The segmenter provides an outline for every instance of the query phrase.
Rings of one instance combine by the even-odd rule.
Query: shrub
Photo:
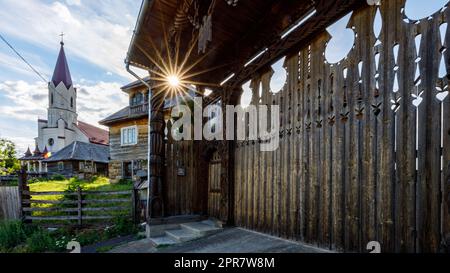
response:
[[[75,240],[79,242],[81,246],[91,245],[104,239],[104,237],[102,233],[97,230],[86,230],[76,234],[75,239]]]
[[[25,230],[23,224],[19,221],[5,221],[0,223],[0,249],[7,250],[12,248],[22,243],[26,240],[26,235]]]
[[[60,174],[56,174],[52,176],[51,176],[50,180],[58,181],[62,181],[66,180],[65,176],[64,176]]]
[[[58,248],[56,248],[56,244],[54,238],[51,237],[50,234],[47,230],[39,229],[39,230],[35,232],[26,240],[27,244],[27,248],[29,252],[37,253],[49,251],[54,251]]]
[[[123,178],[119,180],[117,184],[126,185],[132,185],[133,183],[131,179],[125,179]]]
[[[105,234],[107,238],[111,238],[119,236],[123,236],[132,234],[136,234],[138,232],[138,228],[137,227],[129,217],[120,216],[113,219],[113,226],[105,229]]]

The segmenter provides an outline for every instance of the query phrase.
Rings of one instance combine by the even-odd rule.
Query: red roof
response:
[[[109,144],[109,132],[100,128],[94,126],[80,121],[78,121],[78,123],[77,127],[88,137],[90,142],[96,144],[110,145]]]

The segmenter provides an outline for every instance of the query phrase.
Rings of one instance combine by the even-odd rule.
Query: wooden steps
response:
[[[218,226],[216,222],[210,220],[206,220],[207,221],[185,223],[177,225],[177,227],[171,229],[165,230],[164,235],[156,237],[151,237],[152,244],[156,247],[160,247],[165,246],[172,245],[189,241],[196,240],[196,239],[214,234],[223,230],[222,228]]]

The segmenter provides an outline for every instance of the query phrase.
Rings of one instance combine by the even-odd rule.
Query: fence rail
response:
[[[53,223],[55,221],[76,221],[77,226],[82,226],[86,220],[109,220],[115,217],[114,213],[124,215],[128,215],[136,222],[136,195],[134,190],[108,191],[88,191],[78,187],[74,192],[66,191],[48,191],[42,192],[30,191],[29,186],[26,185],[26,174],[23,170],[19,177],[19,192],[21,208],[21,216],[24,221],[28,223],[34,221],[49,221]],[[63,200],[46,200],[46,197],[54,197],[56,196],[64,196]],[[49,205],[49,207],[40,207],[43,205]]]

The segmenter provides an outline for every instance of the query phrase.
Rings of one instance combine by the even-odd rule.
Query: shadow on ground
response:
[[[150,240],[146,239],[130,242],[114,248],[108,252],[113,253],[329,253],[329,251],[311,246],[291,241],[239,228],[227,228],[222,232],[206,237],[201,238],[197,240],[170,246],[156,248],[151,245]]]

